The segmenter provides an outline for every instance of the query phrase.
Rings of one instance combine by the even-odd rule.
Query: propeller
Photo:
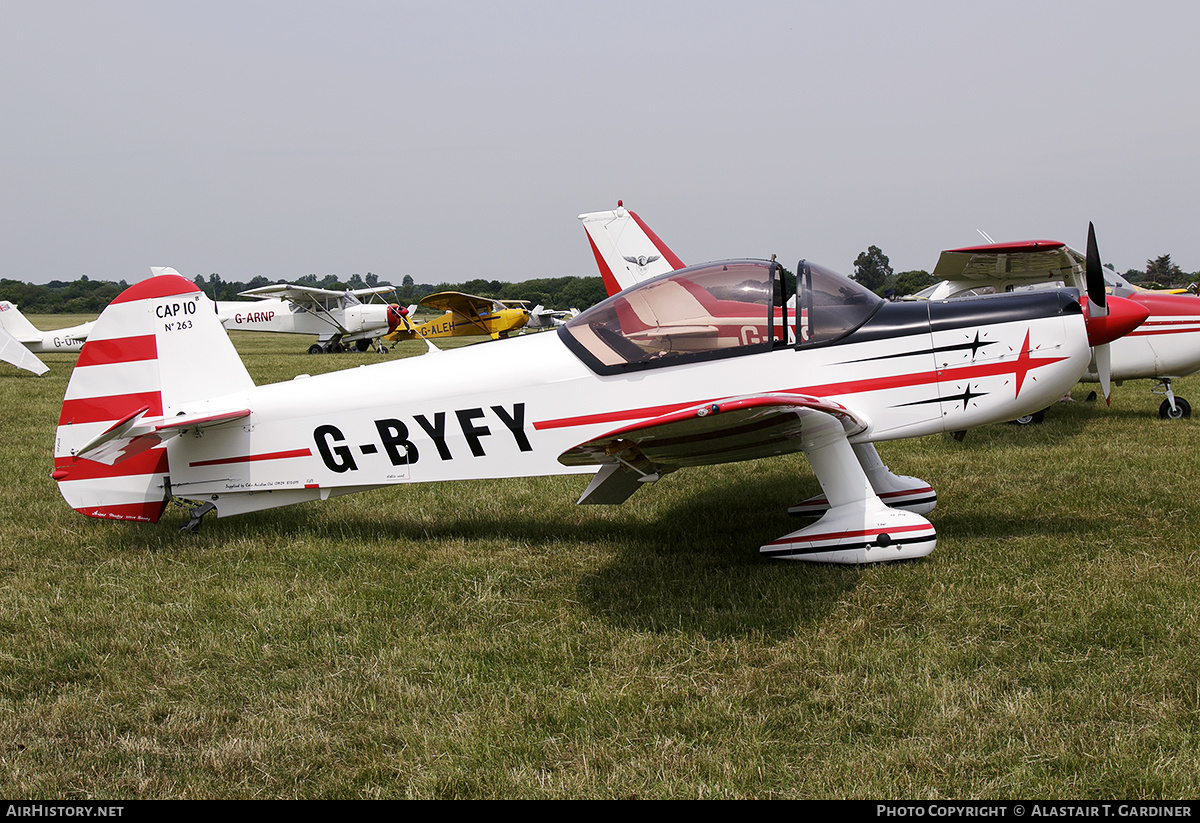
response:
[[[1089,318],[1107,318],[1108,312],[1107,298],[1102,267],[1095,235],[1094,224],[1089,222],[1085,264],[1086,281]],[[1111,352],[1108,342],[1095,347],[1094,354],[1100,385],[1107,404],[1111,406]]]
[[[1144,321],[1150,313],[1146,307],[1131,300],[1107,295],[1102,265],[1095,236],[1094,224],[1089,223],[1085,263],[1086,291],[1085,317],[1089,342],[1092,346],[1097,374],[1106,402],[1111,405],[1111,361],[1110,342],[1130,332]]]

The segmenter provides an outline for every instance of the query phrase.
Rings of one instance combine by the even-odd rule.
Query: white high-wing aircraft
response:
[[[38,353],[59,352],[79,352],[94,323],[90,322],[71,327],[45,331],[38,329],[22,315],[17,306],[7,301],[0,301],[0,340],[0,359],[36,374],[43,374],[49,369],[34,355]],[[25,350],[24,355],[12,343],[20,344]]]
[[[580,314],[555,331],[261,386],[254,385],[205,295],[185,278],[166,274],[131,286],[103,312],[73,371],[57,428],[53,477],[70,506],[95,518],[156,522],[173,499],[191,508],[190,530],[211,510],[221,517],[405,483],[570,474],[591,476],[578,503],[621,503],[640,488],[680,468],[804,452],[824,492],[803,505],[820,520],[761,547],[768,557],[866,564],[927,555],[936,545],[935,527],[922,515],[933,510],[937,495],[923,480],[895,475],[881,462],[872,443],[994,424],[1046,406],[1063,395],[1087,369],[1092,349],[1135,327],[1145,315],[1130,302],[1113,297],[1101,308],[1068,290],[940,302],[888,303],[841,275],[801,260],[793,277],[771,260],[730,260],[685,268],[630,288]]]
[[[239,296],[250,297],[253,301],[217,301],[216,312],[227,329],[317,336],[318,340],[307,349],[310,354],[345,351],[351,344],[360,351],[366,351],[373,346],[382,353],[388,349],[381,339],[402,324],[401,318],[406,311],[396,304],[368,302],[372,298],[395,291],[389,286],[341,291],[291,284],[275,284],[240,292]],[[152,267],[153,275],[179,275],[173,268]]]

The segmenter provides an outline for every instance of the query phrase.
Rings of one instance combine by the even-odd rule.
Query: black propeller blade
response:
[[[1089,228],[1086,253],[1086,278],[1087,294],[1089,301],[1102,310],[1106,308],[1106,292],[1101,259],[1098,250],[1093,223],[1089,222]]]

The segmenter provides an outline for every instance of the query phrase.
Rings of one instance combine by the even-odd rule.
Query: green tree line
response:
[[[228,281],[215,274],[195,276],[194,281],[208,297],[221,301],[240,300],[239,293],[256,288],[286,282],[340,291],[383,286],[393,288],[396,295],[384,294],[383,298],[407,305],[418,302],[424,296],[441,291],[459,291],[482,297],[510,300],[526,300],[552,309],[587,308],[607,297],[601,277],[565,277],[536,279],[515,283],[475,279],[462,283],[418,284],[408,275],[398,287],[372,273],[352,275],[343,279],[331,274],[319,279],[314,273],[288,281],[273,281],[261,276],[246,282]],[[74,282],[54,281],[44,284],[35,284],[0,278],[0,299],[16,304],[24,312],[30,314],[98,314],[129,285],[126,281],[114,282],[94,280],[84,276]]]

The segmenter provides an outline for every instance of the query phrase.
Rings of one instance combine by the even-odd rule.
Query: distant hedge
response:
[[[395,286],[395,301],[406,305],[416,302],[426,295],[440,291],[461,291],[483,297],[511,300],[526,300],[552,309],[587,308],[607,297],[601,277],[564,277],[530,280],[519,283],[508,283],[478,279],[458,284],[416,284],[407,276],[401,286]],[[46,284],[34,284],[0,278],[0,299],[16,304],[25,314],[97,314],[129,285],[125,280],[118,283],[90,279],[85,276],[74,282],[52,281]],[[273,283],[264,277],[257,277],[248,283],[225,281],[218,274],[196,276],[193,281],[211,298],[223,301],[237,300],[239,292]],[[329,289],[341,290],[393,285],[368,273],[365,279],[356,274],[343,281],[332,275],[319,280],[313,275],[302,276],[290,282]]]

